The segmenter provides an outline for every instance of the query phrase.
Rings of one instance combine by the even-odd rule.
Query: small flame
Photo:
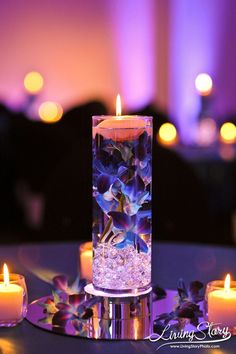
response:
[[[121,116],[121,110],[122,112],[121,105],[121,99],[120,94],[118,94],[116,100],[116,116]]]
[[[9,285],[9,273],[8,268],[6,264],[7,263],[4,263],[3,270],[4,279],[4,283],[6,286]]]
[[[226,279],[225,277],[224,287],[226,293],[227,291],[227,294],[230,290],[230,282],[231,278],[230,280],[230,274],[227,274]]]

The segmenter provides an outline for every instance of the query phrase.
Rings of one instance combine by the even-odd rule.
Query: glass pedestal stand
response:
[[[152,288],[134,295],[120,294],[121,295],[105,293],[95,290],[92,284],[90,284],[85,287],[85,291],[87,295],[87,298],[95,296],[99,296],[100,300],[93,308],[94,315],[89,321],[87,337],[92,339],[110,339],[119,340],[123,339],[130,340],[138,340],[147,338],[152,332],[152,294],[151,292]]]

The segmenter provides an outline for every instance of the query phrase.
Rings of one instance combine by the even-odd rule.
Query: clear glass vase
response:
[[[151,215],[152,155],[152,117],[138,116],[93,116],[93,123],[93,286],[98,290],[113,293],[135,293],[149,289],[151,284]]]

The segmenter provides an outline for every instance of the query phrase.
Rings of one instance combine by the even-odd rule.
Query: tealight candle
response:
[[[86,279],[90,281],[92,281],[92,252],[93,254],[92,247],[92,242],[86,242],[82,244],[81,244],[79,248],[80,269],[80,276],[82,279]]]
[[[220,324],[223,326],[227,326],[230,328],[236,327],[236,289],[232,289],[230,286],[230,276],[231,275],[227,274],[224,284],[224,288],[211,291],[208,292],[208,318],[209,322],[212,322],[216,324]]]
[[[3,272],[3,281],[0,282],[0,326],[13,326],[20,322],[23,319],[24,315],[25,308],[24,308],[26,296],[26,288],[24,289],[25,284],[24,283],[24,277],[17,275],[12,275],[15,280],[11,280],[11,275],[9,275],[8,267],[4,263]],[[22,286],[20,285],[22,281]]]

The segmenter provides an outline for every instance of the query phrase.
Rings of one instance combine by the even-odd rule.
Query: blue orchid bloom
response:
[[[94,164],[93,169],[99,173],[97,174],[102,174],[113,175],[113,176],[117,175],[118,170],[120,166],[124,163],[122,156],[119,150],[113,148],[113,150],[107,151],[101,148],[96,151],[96,157],[94,160]]]
[[[135,164],[137,167],[137,173],[143,181],[146,187],[151,181],[152,171],[151,163],[152,159],[151,152],[151,139],[145,131],[139,138],[133,149],[134,150],[134,154],[136,158],[135,160]]]
[[[115,243],[115,247],[122,249],[128,245],[132,245],[139,251],[146,253],[148,252],[148,247],[144,240],[138,234],[149,234],[151,231],[151,225],[150,221],[147,217],[139,219],[137,223],[136,222],[137,220],[135,216],[130,216],[122,212],[114,211],[107,214],[112,218],[113,225],[115,233],[123,232],[124,237],[122,241],[116,244]]]
[[[134,215],[138,212],[142,205],[150,199],[150,194],[148,190],[146,190],[145,185],[140,176],[138,176],[128,179],[127,175],[130,175],[125,168],[120,168],[118,173],[118,177],[110,176],[106,174],[101,174],[97,179],[97,187],[94,192],[94,196],[98,204],[102,209],[106,213],[117,210],[119,203],[119,199],[122,194],[124,196],[123,207],[126,214],[130,215]],[[122,181],[126,180],[130,180],[126,184]]]
[[[138,212],[142,205],[150,199],[150,194],[148,190],[146,190],[145,185],[143,181],[138,174],[134,177],[130,178],[134,173],[132,169],[129,169],[122,166],[119,169],[117,177],[111,176],[107,174],[101,174],[97,179],[97,188],[95,192],[94,191],[94,196],[98,204],[106,214],[110,211],[115,211],[119,204],[119,196],[123,195],[124,197],[123,208],[126,214],[130,215],[134,215]],[[125,184],[124,181],[129,181]]]
[[[150,199],[150,194],[148,190],[146,190],[145,185],[143,181],[139,175],[138,175],[134,177],[126,184],[122,184],[122,192],[125,197],[124,205],[123,208],[125,212],[129,215],[134,215],[137,213],[144,203]]]
[[[100,146],[95,152],[93,181],[94,191],[93,195],[100,208],[106,213],[117,210],[121,196],[123,196],[122,206],[125,213],[131,216],[137,214],[144,203],[150,201],[150,192],[148,186],[151,180],[151,159],[149,141],[150,138],[145,131],[136,141],[119,143],[108,139],[102,140]]]

